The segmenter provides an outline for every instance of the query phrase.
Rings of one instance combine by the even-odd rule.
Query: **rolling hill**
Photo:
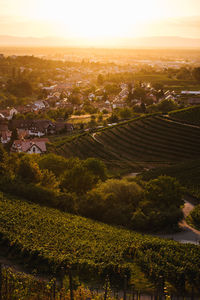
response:
[[[127,274],[128,279],[137,289],[134,274],[138,267],[149,278],[151,282],[158,286],[163,282],[163,278],[177,289],[182,291],[186,286],[199,287],[199,280],[200,272],[198,266],[200,262],[199,250],[199,246],[186,244],[181,244],[171,240],[162,239],[148,235],[144,235],[131,231],[97,222],[78,216],[66,213],[50,208],[34,204],[1,194],[0,201],[0,211],[1,215],[0,230],[0,246],[5,248],[4,254],[17,259],[32,268],[37,269],[45,273],[54,274],[58,279],[61,275],[61,271],[65,273],[72,269],[74,275],[78,276],[81,281],[86,281],[90,283],[95,280],[105,281],[107,275],[113,284],[123,284],[124,274]]]
[[[50,146],[49,150],[66,157],[75,156],[82,158],[93,157],[97,157],[105,162],[109,166],[133,166],[145,164],[156,164],[180,162],[190,159],[198,158],[200,154],[200,127],[190,125],[182,123],[161,115],[155,115],[153,116],[142,117],[125,122],[112,127],[101,130],[91,134],[87,133],[80,136],[76,137],[70,141],[61,141]]]

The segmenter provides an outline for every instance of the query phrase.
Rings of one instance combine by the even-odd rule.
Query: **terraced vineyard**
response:
[[[196,106],[188,107],[180,110],[180,109],[176,111],[173,111],[169,113],[170,117],[174,118],[175,119],[185,122],[187,122],[191,124],[200,125],[200,105],[198,105]]]
[[[94,157],[98,157],[108,164],[129,164],[129,165],[140,162],[152,162],[156,163],[182,161],[200,156],[200,128],[177,122],[163,116],[158,115],[153,116],[140,118],[99,131],[93,134],[86,134],[76,138],[74,140],[54,146],[53,151],[59,154],[67,157],[72,156],[77,156],[81,158]]]
[[[0,229],[0,243],[1,247],[7,247],[8,255],[22,260],[25,264],[49,272],[59,277],[61,271],[67,272],[71,267],[74,273],[90,282],[95,279],[101,279],[104,281],[107,274],[111,280],[117,280],[118,284],[123,283],[123,276],[126,274],[130,283],[132,282],[135,269],[139,268],[149,279],[154,284],[163,288],[165,283],[169,283],[184,293],[186,287],[189,293],[191,286],[199,290],[200,269],[199,271],[200,257],[199,246],[184,244],[180,244],[174,241],[160,239],[149,235],[145,235],[111,226],[49,208],[29,203],[28,202],[1,195],[0,200],[0,212],[1,216]]]

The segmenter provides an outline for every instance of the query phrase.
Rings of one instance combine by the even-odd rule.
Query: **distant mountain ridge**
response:
[[[89,44],[83,38],[77,39],[67,39],[59,37],[46,37],[42,38],[30,37],[20,37],[12,36],[0,35],[0,46],[70,46],[86,46],[88,47],[92,46],[99,47],[109,47],[132,48],[200,48],[200,39],[186,38],[183,37],[167,36],[143,37],[139,38],[116,38],[108,40],[106,38],[105,45],[103,40],[100,42],[96,42],[95,45]]]

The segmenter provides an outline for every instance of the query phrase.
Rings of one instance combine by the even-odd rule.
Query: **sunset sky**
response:
[[[55,36],[74,39],[79,38],[87,39],[88,41],[115,38],[129,38],[151,36],[176,36],[196,38],[200,38],[200,0],[98,0],[4,0],[0,0],[0,35],[25,36],[34,37]]]

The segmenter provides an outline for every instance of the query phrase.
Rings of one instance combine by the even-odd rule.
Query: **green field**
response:
[[[0,225],[0,241],[1,247],[6,246],[8,251],[8,256],[14,256],[35,269],[48,272],[58,277],[62,269],[66,273],[70,267],[80,280],[86,280],[91,283],[94,280],[105,280],[105,276],[109,276],[109,279],[116,284],[122,283],[124,274],[128,275],[128,282],[136,285],[137,279],[135,273],[138,267],[157,287],[163,284],[172,285],[178,290],[183,292],[190,287],[199,288],[200,270],[199,271],[200,257],[199,246],[183,244],[168,240],[164,240],[148,235],[144,235],[104,224],[56,210],[23,201],[5,196],[1,196],[0,203],[0,212],[1,216]]]

